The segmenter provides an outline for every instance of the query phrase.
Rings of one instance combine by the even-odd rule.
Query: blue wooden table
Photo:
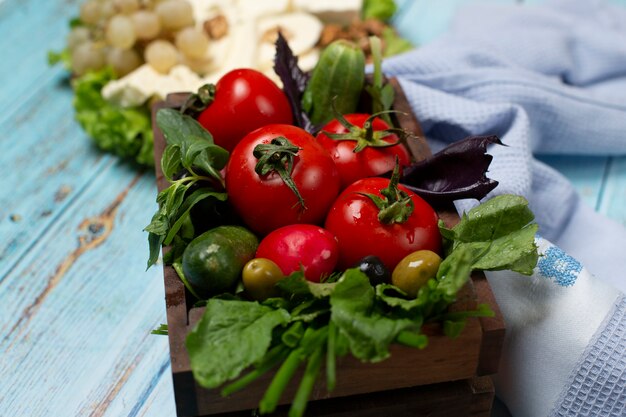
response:
[[[150,331],[165,321],[164,289],[159,266],[146,271],[147,243],[143,229],[154,213],[156,189],[152,172],[143,172],[95,149],[73,118],[72,95],[64,70],[46,66],[46,51],[63,48],[68,19],[77,14],[79,1],[0,0],[0,35],[3,57],[0,61],[0,179],[0,346],[0,416],[174,416],[174,409],[167,337],[151,335]],[[626,225],[626,158],[576,158],[544,158],[570,178],[590,206]],[[405,1],[396,23],[401,32],[420,44],[439,35],[459,1]]]

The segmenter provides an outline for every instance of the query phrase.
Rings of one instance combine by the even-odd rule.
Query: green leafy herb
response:
[[[529,223],[535,218],[528,206],[527,200],[520,196],[512,195],[500,195],[472,209],[463,215],[460,222],[453,229],[448,229],[440,223],[440,229],[449,253],[439,270],[441,274],[446,274],[445,264],[451,268],[469,262],[472,269],[489,270],[510,270],[527,275],[531,275],[538,261],[537,247],[534,240],[538,228],[537,224]]]
[[[384,57],[388,57],[400,54],[414,49],[414,45],[408,40],[402,37],[391,27],[384,28],[382,33],[382,37],[384,44]]]
[[[397,8],[394,0],[365,0],[362,5],[361,14],[363,20],[370,19],[375,19],[387,22],[395,13]]]
[[[229,152],[214,144],[211,134],[192,118],[172,109],[162,109],[157,112],[156,121],[167,142],[161,161],[162,170],[171,185],[158,194],[157,199],[159,206],[150,223],[144,230],[149,232],[149,245],[150,253],[148,261],[148,268],[156,262],[162,245],[168,245],[175,243],[176,256],[172,255],[168,256],[168,261],[172,262],[181,254],[180,248],[193,237],[193,230],[187,233],[186,226],[190,225],[190,214],[193,207],[202,200],[224,201],[228,198],[223,189],[223,180],[219,171],[226,165]]]
[[[334,290],[330,297],[331,311],[331,320],[337,328],[339,333],[347,339],[352,355],[364,361],[377,362],[389,357],[389,346],[401,332],[408,329],[419,331],[419,325],[408,319],[398,318],[392,318],[381,314],[375,308],[375,293],[369,282],[368,277],[357,269],[351,269],[346,271]]]
[[[141,165],[153,166],[153,137],[150,112],[146,106],[126,108],[118,107],[106,101],[101,94],[102,88],[111,80],[115,78],[114,72],[109,67],[101,70],[90,72],[73,80],[75,118],[100,149],[113,153],[123,158],[133,159]]]
[[[157,328],[151,331],[151,334],[158,335],[168,335],[168,325],[166,324],[160,324]]]
[[[201,385],[208,388],[214,388],[237,376],[247,367],[262,360],[269,348],[272,340],[272,331],[278,326],[286,324],[289,320],[289,315],[287,311],[281,309],[275,310],[255,302],[212,299],[207,302],[206,309],[201,319],[187,336],[186,343],[194,376]]]

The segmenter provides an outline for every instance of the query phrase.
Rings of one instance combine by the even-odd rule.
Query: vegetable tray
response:
[[[348,355],[337,362],[337,385],[331,394],[327,393],[322,381],[315,388],[306,414],[310,416],[379,416],[383,415],[476,416],[489,416],[494,393],[491,375],[497,373],[505,329],[503,320],[488,283],[482,272],[475,272],[450,309],[461,311],[473,309],[480,303],[487,303],[495,313],[494,317],[468,318],[464,329],[455,340],[445,336],[440,324],[427,324],[422,330],[429,338],[428,346],[422,350],[399,345],[392,346],[390,359],[374,364],[364,364]],[[179,417],[212,415],[249,416],[255,408],[273,374],[265,375],[246,389],[225,398],[220,395],[219,390],[208,390],[199,386],[194,380],[185,346],[186,335],[202,315],[204,308],[193,308],[193,299],[171,266],[164,266],[164,272],[169,344],[177,413]],[[420,127],[397,80],[390,79],[395,91],[394,109],[401,112],[396,115],[399,126],[418,136],[409,146],[415,159],[420,160],[430,155],[430,151],[422,136]],[[161,156],[165,147],[165,140],[160,131],[154,126],[157,185],[160,191],[169,186],[160,169]],[[153,105],[153,118],[158,109],[166,107],[180,107],[189,94],[170,94],[166,100]],[[451,228],[459,219],[453,206],[437,207],[438,216]],[[292,398],[297,386],[289,386],[280,402],[285,405]],[[286,415],[286,407],[278,408],[276,415]]]

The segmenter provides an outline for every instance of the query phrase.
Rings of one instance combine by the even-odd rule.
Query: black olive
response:
[[[355,267],[357,267],[364,273],[368,276],[371,285],[374,286],[385,283],[391,283],[391,273],[384,264],[377,256],[370,255],[363,258],[358,262],[356,263]]]

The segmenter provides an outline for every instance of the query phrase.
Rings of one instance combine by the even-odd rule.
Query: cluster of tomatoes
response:
[[[356,266],[364,259],[375,257],[390,271],[406,256],[420,250],[439,252],[442,245],[435,211],[417,195],[400,185],[380,176],[393,170],[395,166],[408,166],[411,155],[390,127],[380,118],[366,114],[350,114],[336,118],[324,126],[316,137],[293,125],[292,109],[283,91],[270,79],[252,69],[239,69],[226,74],[216,85],[214,101],[199,115],[198,120],[213,136],[216,144],[230,151],[230,159],[223,173],[230,204],[248,228],[262,237],[254,260],[247,266],[249,273],[264,276],[269,282],[301,269],[308,280],[317,282],[336,271]]]

